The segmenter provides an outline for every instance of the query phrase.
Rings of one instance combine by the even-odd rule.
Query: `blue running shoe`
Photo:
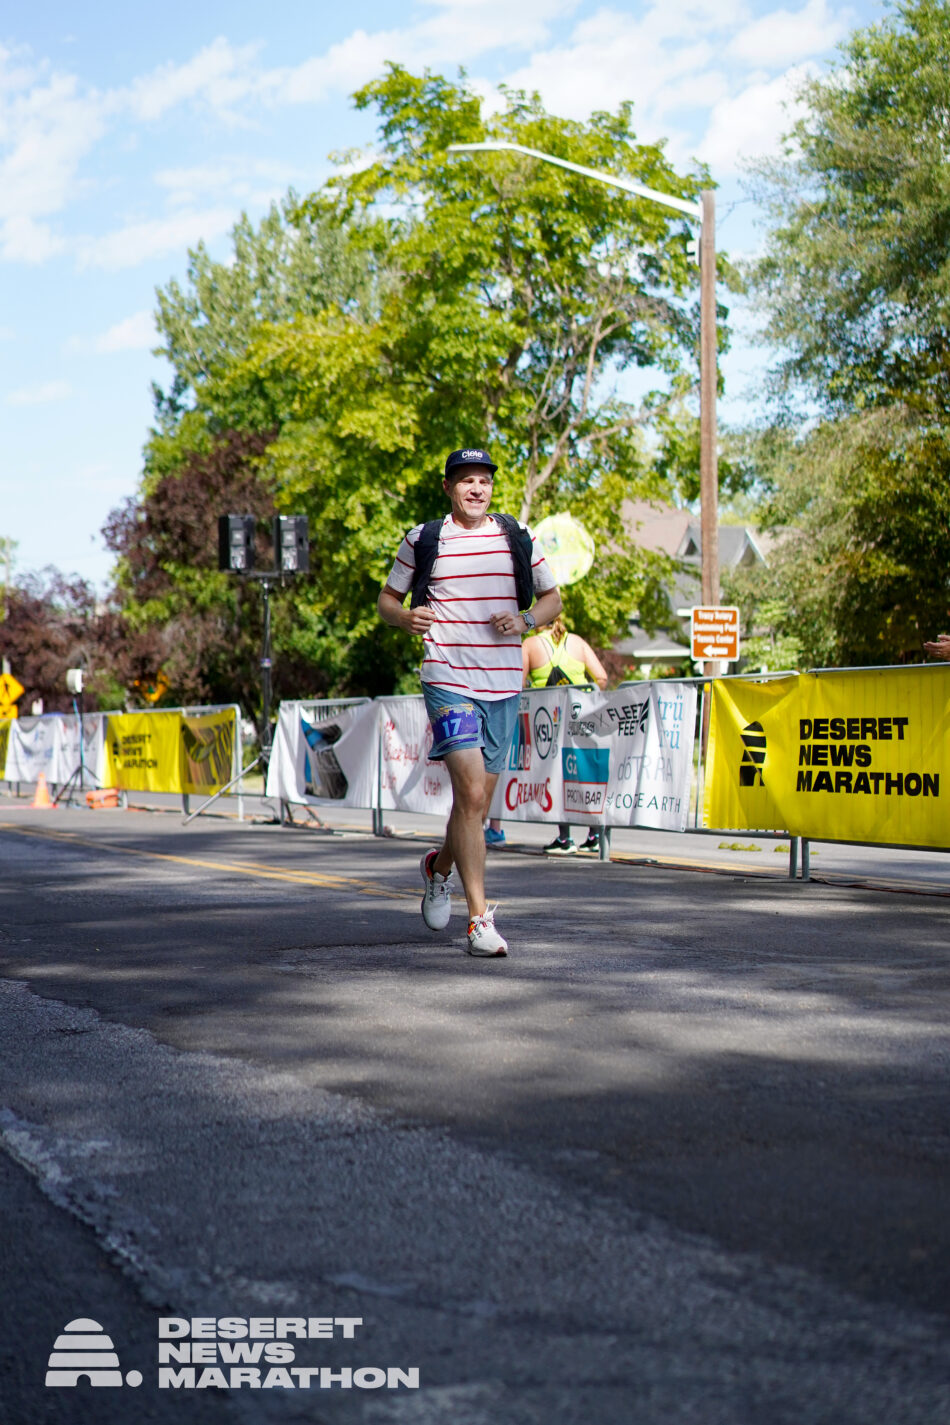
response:
[[[485,843],[487,847],[499,847],[505,845],[506,841],[504,830],[496,830],[490,826],[486,828],[484,833]]]

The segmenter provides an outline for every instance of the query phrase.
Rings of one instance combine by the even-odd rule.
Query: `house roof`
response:
[[[659,631],[651,636],[637,623],[631,620],[627,637],[614,643],[611,652],[642,661],[655,661],[665,659],[677,661],[691,657],[691,650],[688,645],[677,642],[670,634]]]
[[[621,517],[626,530],[641,547],[699,564],[701,557],[701,522],[688,510],[653,502],[624,500],[621,506]],[[765,562],[765,551],[762,546],[772,542],[758,532],[742,526],[720,524],[718,528],[719,562],[722,567],[735,567]]]

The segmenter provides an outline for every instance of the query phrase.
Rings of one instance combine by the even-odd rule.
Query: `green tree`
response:
[[[381,156],[371,165],[343,175],[305,206],[314,222],[334,211],[390,280],[377,286],[378,309],[373,318],[336,308],[286,324],[272,324],[207,395],[219,421],[230,424],[243,411],[281,431],[267,455],[283,503],[306,507],[318,519],[327,550],[320,557],[317,602],[345,617],[353,645],[376,634],[374,598],[402,531],[445,510],[439,479],[445,451],[465,442],[490,444],[500,463],[495,504],[535,521],[555,509],[568,509],[588,525],[602,553],[591,577],[568,595],[569,614],[586,636],[605,643],[624,625],[631,606],[647,608],[662,568],[628,540],[618,513],[624,496],[664,495],[670,487],[654,467],[643,432],[670,397],[694,380],[698,318],[686,223],[665,211],[520,155],[451,157],[448,143],[499,137],[637,179],[681,197],[695,195],[700,181],[676,175],[659,145],[636,145],[629,105],[580,125],[547,115],[537,98],[510,93],[503,111],[486,120],[467,85],[393,68],[359,93],[356,104],[379,111]],[[638,407],[619,398],[617,382],[632,367],[655,370],[659,389]]]
[[[583,633],[602,644],[623,627],[632,606],[648,612],[666,565],[631,543],[619,518],[623,498],[666,495],[671,487],[653,461],[646,428],[695,384],[698,314],[685,219],[518,155],[451,157],[449,142],[501,137],[647,183],[681,197],[694,196],[705,175],[678,176],[659,145],[636,144],[629,105],[580,125],[547,115],[537,98],[509,92],[503,111],[486,119],[467,83],[390,67],[384,77],[359,92],[355,102],[381,116],[376,161],[362,168],[346,154],[334,181],[296,207],[292,199],[256,233],[245,223],[235,233],[235,264],[215,264],[201,251],[193,255],[187,291],[170,285],[160,296],[159,324],[176,378],[158,398],[158,421],[146,454],[144,501],[235,431],[267,439],[252,465],[279,509],[311,516],[313,577],[288,596],[285,637],[294,621],[332,691],[385,692],[418,660],[416,643],[397,634],[380,638],[374,602],[404,530],[445,510],[440,473],[447,450],[465,443],[490,444],[500,464],[495,505],[536,521],[550,511],[568,509],[588,526],[601,552],[592,575],[568,594],[568,614]],[[636,367],[656,371],[656,390],[637,406],[621,398],[622,373]]]
[[[196,397],[208,380],[225,370],[244,353],[262,323],[290,322],[302,315],[315,315],[331,305],[346,311],[366,311],[372,305],[373,274],[365,253],[350,242],[347,227],[326,213],[304,211],[292,190],[279,205],[274,203],[256,228],[244,214],[231,232],[233,254],[230,262],[213,261],[203,243],[189,253],[186,287],[173,280],[157,291],[157,324],[164,342],[158,352],[168,358],[175,372],[170,397],[171,413],[180,412],[186,392]]]
[[[946,617],[950,433],[950,172],[946,120],[950,107],[950,5],[938,0],[896,6],[884,20],[852,35],[832,73],[804,85],[805,112],[789,134],[783,160],[759,168],[760,189],[768,204],[772,227],[754,277],[767,314],[766,336],[783,352],[772,385],[791,439],[772,436],[764,464],[778,491],[771,517],[796,528],[779,557],[795,634],[816,661],[884,663],[919,656],[920,640]]]

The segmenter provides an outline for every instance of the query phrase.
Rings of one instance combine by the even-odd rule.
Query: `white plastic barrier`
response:
[[[499,778],[491,812],[500,818],[541,822],[569,820],[596,826],[638,826],[683,831],[687,821],[696,717],[696,689],[688,684],[663,681],[605,693],[573,687],[524,690],[507,764]],[[421,696],[364,701],[281,703],[267,782],[267,794],[287,803],[348,805],[382,811],[409,811],[444,816],[451,806],[451,789],[444,763],[430,761],[431,732]]]
[[[268,768],[265,794],[286,803],[370,807],[376,806],[378,742],[378,705],[367,699],[286,701],[281,703]]]
[[[50,786],[62,785],[74,777],[79,781],[78,773],[82,770],[84,787],[100,786],[105,740],[105,714],[97,713],[86,714],[82,720],[82,754],[80,750],[80,720],[73,714],[53,713],[11,720],[9,726],[5,761],[2,771],[3,780],[12,783],[35,783],[42,772]]]

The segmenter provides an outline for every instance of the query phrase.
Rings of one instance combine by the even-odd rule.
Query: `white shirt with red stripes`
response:
[[[513,562],[504,530],[490,515],[478,530],[465,529],[449,515],[444,519],[430,581],[427,604],[436,616],[424,638],[424,656],[420,671],[421,681],[488,701],[512,696],[522,689],[523,671],[520,635],[505,635],[495,630],[490,618],[493,613],[519,611]],[[401,595],[410,590],[415,569],[414,547],[424,526],[420,524],[408,532],[401,544],[387,584]],[[538,543],[532,534],[532,569],[535,594],[542,594],[556,585]]]

